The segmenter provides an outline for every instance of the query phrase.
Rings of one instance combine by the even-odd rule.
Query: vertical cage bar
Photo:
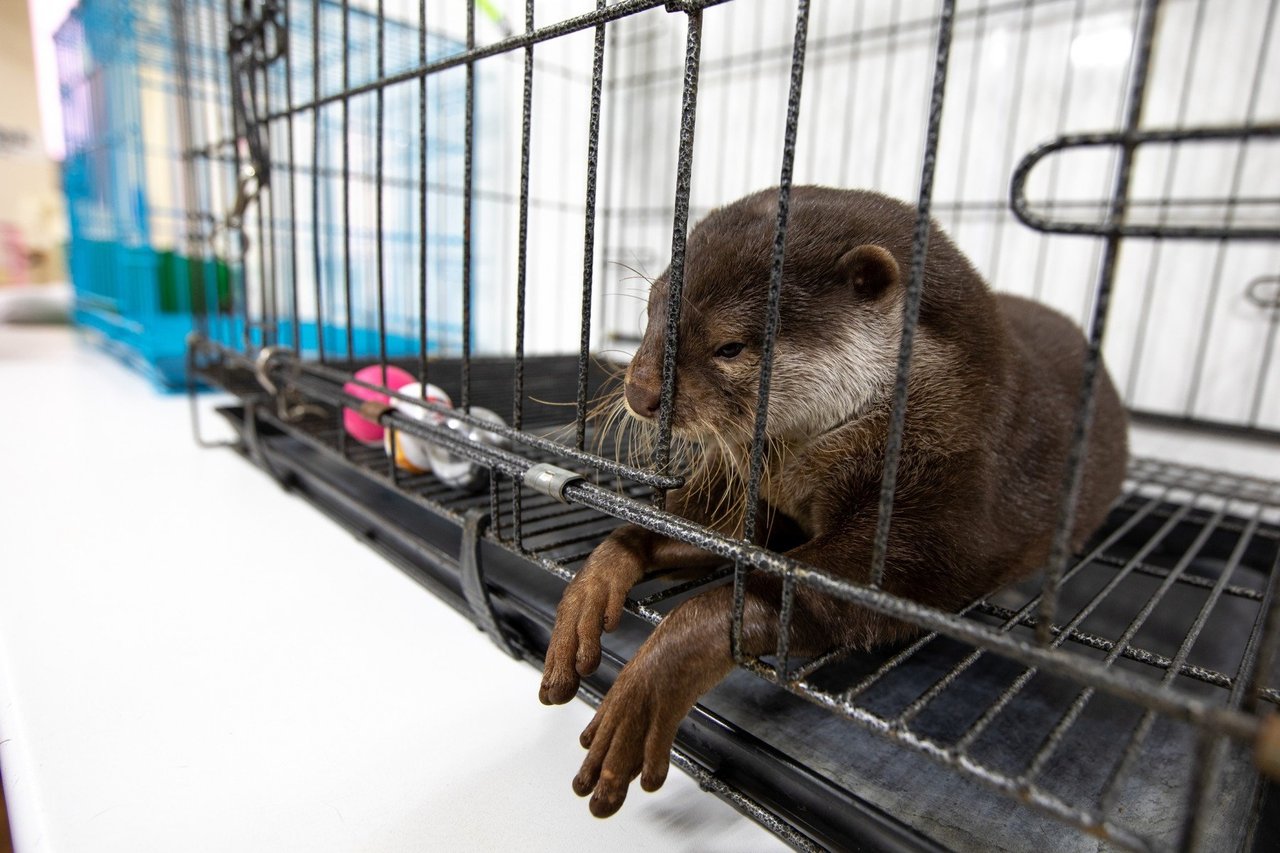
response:
[[[1268,382],[1274,354],[1277,335],[1280,330],[1280,301],[1276,301],[1269,309],[1268,328],[1260,360],[1259,377],[1254,389],[1253,399],[1251,404],[1248,425],[1252,427],[1257,427],[1261,416],[1261,408]]]
[[[601,204],[603,209],[604,223],[601,240],[601,283],[600,306],[596,323],[600,330],[601,340],[608,344],[613,342],[612,335],[606,336],[610,329],[610,319],[616,312],[608,287],[609,269],[620,223],[623,219],[614,208],[619,194],[618,188],[623,170],[617,152],[621,147],[617,144],[621,110],[617,94],[621,87],[618,79],[619,75],[615,73],[608,82],[607,89],[610,94],[608,120],[606,135],[615,143],[605,152],[613,167],[607,171]],[[616,27],[606,29],[604,39],[614,48],[609,51],[609,57],[617,68],[619,39]]]
[[[386,297],[384,220],[385,170],[385,86],[378,86],[375,95],[375,124],[376,128],[375,151],[375,257],[377,286],[376,303],[378,346],[381,385],[389,389],[386,320]],[[376,11],[376,73],[378,81],[384,80],[386,75],[385,56],[385,33],[386,25],[384,0],[378,0]],[[387,457],[389,475],[393,483],[399,482],[399,467],[396,463],[396,431],[388,427],[390,453]]]
[[[523,430],[525,317],[526,307],[528,239],[528,220],[534,60],[533,47],[532,43],[525,46],[524,55],[522,104],[521,155],[518,213],[516,325],[512,420],[513,429]],[[513,536],[518,548],[522,540],[522,513],[521,508],[522,490],[518,482],[513,481],[512,498],[513,520]],[[534,0],[525,0],[525,33],[532,33],[534,29]],[[497,503],[497,491],[495,474],[493,491],[495,510]]]
[[[324,315],[324,298],[320,230],[320,155],[322,107],[318,105],[321,86],[320,61],[320,43],[321,21],[319,0],[312,0],[311,6],[312,20],[312,101],[317,104],[312,112],[312,195],[311,199],[313,266],[315,297],[317,356],[321,364],[326,361]]]
[[[302,351],[300,305],[298,286],[298,249],[297,226],[296,175],[295,116],[293,90],[292,50],[287,49],[284,53],[285,96],[287,117],[286,122],[287,145],[286,150],[288,181],[288,236],[290,248],[290,307],[292,324],[291,335],[294,352],[300,355]],[[286,33],[291,33],[292,18],[290,12],[292,3],[287,0],[284,4],[284,26]]]
[[[342,68],[341,153],[343,272],[345,335],[346,356],[349,361],[355,361],[353,325],[351,233],[350,218],[351,207],[350,196],[350,0],[342,0],[341,42],[342,46]],[[346,459],[348,453],[349,444],[344,426],[345,408],[340,405],[336,411],[338,430],[339,453]]]
[[[1132,350],[1132,357],[1126,383],[1125,398],[1131,406],[1134,402],[1138,378],[1140,374],[1149,323],[1152,315],[1151,308],[1162,265],[1164,240],[1156,237],[1148,263],[1148,273],[1143,286],[1142,299]],[[1204,15],[1207,3],[1203,0],[1198,1],[1192,26],[1187,59],[1181,81],[1181,90],[1174,125],[1179,128],[1185,125],[1195,72],[1199,64]],[[1172,197],[1181,149],[1180,145],[1173,145],[1166,168],[1160,198],[1167,199]],[[1167,206],[1161,206],[1157,215],[1157,224],[1164,225],[1168,220],[1171,209]]]
[[[764,475],[769,393],[775,343],[779,325],[785,253],[807,39],[810,0],[798,0],[780,172],[775,234],[771,264],[769,288],[760,357],[761,361],[749,470],[747,500],[743,524],[743,538],[753,543],[757,537],[757,521],[761,482]],[[788,655],[790,619],[794,594],[794,578],[789,574],[784,578],[777,643],[780,676],[785,676]],[[735,658],[741,657],[741,641],[747,571],[740,561],[735,561],[731,646]]]
[[[342,152],[342,178],[344,285],[345,330],[347,359],[355,361],[353,326],[351,234],[350,216],[351,212],[350,173],[350,0],[342,0]]]
[[[223,303],[217,285],[217,234],[220,226],[214,216],[215,183],[218,174],[225,171],[221,166],[221,158],[216,155],[210,141],[223,139],[225,135],[217,125],[223,100],[215,94],[211,94],[212,112],[202,108],[193,111],[193,137],[199,140],[202,150],[202,166],[199,170],[201,191],[199,212],[202,217],[202,266],[207,303],[218,321],[210,326],[210,334],[222,344],[230,345],[234,337],[232,330],[234,306]],[[211,4],[198,7],[195,11],[195,24],[191,34],[194,38],[207,23],[210,32],[216,32],[217,11]],[[224,70],[216,60],[214,72],[219,73]],[[225,63],[225,53],[220,53],[219,58]],[[220,87],[216,92],[225,92],[225,87]]]
[[[1197,344],[1192,377],[1184,413],[1187,418],[1193,418],[1204,378],[1204,369],[1208,354],[1208,344],[1215,318],[1219,294],[1225,265],[1228,240],[1222,237],[1217,243],[1214,264]],[[1267,66],[1267,56],[1271,43],[1269,35],[1275,22],[1278,2],[1271,0],[1267,7],[1266,17],[1259,30],[1262,34],[1258,53],[1254,60],[1254,71],[1244,118],[1244,128],[1252,129],[1257,121],[1257,111]],[[1237,211],[1237,201],[1244,178],[1245,155],[1249,142],[1242,138],[1238,143],[1230,187],[1225,204],[1225,227],[1230,228],[1235,222]]]
[[[668,289],[668,306],[663,355],[658,435],[653,460],[654,469],[659,472],[667,472],[671,442],[676,360],[685,271],[685,258],[688,223],[701,45],[702,13],[700,9],[687,11],[687,27],[681,114],[672,233],[672,251]],[[665,492],[657,489],[654,500],[661,506],[665,500]]]
[[[385,87],[379,86],[375,92],[375,126],[376,130],[375,147],[375,235],[376,315],[381,383],[385,388],[389,383],[387,372],[388,363],[386,334],[385,255],[384,224],[385,116]],[[385,0],[378,0],[376,8],[376,76],[380,81],[385,79]]]
[[[275,197],[275,187],[269,182],[259,191],[258,213],[260,238],[258,247],[260,262],[269,272],[269,288],[265,271],[262,283],[264,312],[262,330],[262,347],[273,346],[279,342],[278,336],[280,284],[279,265],[277,261],[277,227]],[[261,70],[262,88],[262,113],[259,120],[266,138],[263,148],[264,163],[254,163],[255,169],[271,177],[274,142],[270,118],[272,111],[271,86],[271,64],[264,64]]]
[[[1075,520],[1076,505],[1082,481],[1084,456],[1093,410],[1095,383],[1120,245],[1119,235],[1106,236],[1073,431],[1061,494],[1061,505],[1050,557],[1044,580],[1036,637],[1041,646],[1051,642],[1051,626],[1055,616],[1062,574],[1070,557],[1071,535]],[[1147,89],[1148,73],[1160,0],[1144,0],[1137,32],[1137,45],[1125,111],[1124,132],[1131,135],[1139,129]],[[1125,215],[1136,143],[1129,140],[1123,145],[1116,172],[1107,219],[1108,224],[1122,224]]]
[[[918,319],[931,224],[930,210],[943,104],[954,22],[954,0],[944,0],[938,23],[938,38],[921,176],[910,274],[906,289],[903,310],[903,327],[898,361],[890,426],[887,438],[876,531],[873,548],[870,583],[879,587],[883,578],[896,481],[907,406],[909,371],[915,331]]]
[[[190,65],[187,44],[186,19],[182,5],[178,0],[170,0],[169,11],[174,38],[176,101],[176,119],[179,155],[182,162],[182,190],[178,204],[182,210],[183,234],[183,250],[194,265],[199,257],[200,285],[205,296],[203,300],[192,299],[191,306],[196,331],[203,336],[208,336],[208,287],[206,277],[207,269],[203,261],[203,241],[195,231],[202,228],[195,162],[192,139],[193,124],[191,106]],[[189,393],[194,394],[195,381],[192,371],[194,366],[189,359],[186,380]]]
[[[242,263],[232,265],[233,292],[238,292],[240,296],[241,320],[241,342],[243,353],[247,356],[251,351],[250,319],[247,256],[243,217],[239,217],[235,224],[233,245]],[[232,160],[234,168],[230,189],[234,195],[242,174],[243,164],[238,140],[243,130],[243,123],[235,102],[240,99],[238,77],[238,72],[233,62],[229,62],[229,70],[232,81],[231,92],[233,101],[230,106]],[[232,0],[225,0],[224,7],[228,32],[232,31],[236,24]],[[237,279],[239,283],[238,289],[234,284]]]
[[[269,334],[271,319],[274,313],[269,310],[269,299],[273,298],[273,287],[268,286],[269,278],[274,279],[274,270],[268,275],[269,264],[268,260],[267,225],[264,211],[272,195],[270,188],[259,185],[255,206],[257,234],[256,251],[258,264],[259,290],[259,313],[255,323],[259,332],[258,347],[270,346]],[[256,171],[259,165],[254,162],[253,167]],[[250,155],[251,161],[254,156],[251,148]],[[254,132],[251,127],[248,132]]]
[[[418,310],[419,319],[418,336],[420,395],[423,400],[427,398],[428,366],[427,292],[428,280],[428,212],[427,189],[428,174],[427,166],[428,130],[427,118],[428,90],[427,75],[420,75],[419,80],[418,102],[419,112],[418,134],[419,138],[419,265]],[[419,22],[418,55],[420,64],[425,65],[427,60],[427,23],[426,0],[419,0],[418,9]]]
[[[585,444],[590,343],[592,323],[592,297],[595,261],[595,227],[600,115],[602,99],[606,26],[602,22],[595,27],[588,139],[583,257],[583,271],[575,430],[575,448],[583,451]],[[596,11],[603,11],[606,0],[596,0]]]
[[[471,346],[472,236],[472,195],[474,140],[474,61],[470,58],[466,61],[464,148],[463,209],[462,331],[462,352],[460,408],[465,412],[470,412],[471,399]],[[466,23],[466,48],[469,54],[475,47],[475,0],[467,0]]]

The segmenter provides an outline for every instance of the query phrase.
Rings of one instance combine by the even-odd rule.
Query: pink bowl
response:
[[[384,381],[382,365],[371,365],[361,369],[354,374],[355,379],[368,383],[379,385],[393,391],[416,381],[414,377],[406,371],[391,365],[387,366]],[[382,445],[384,428],[349,408],[344,411],[343,423],[346,432],[359,442],[370,445]],[[386,404],[390,398],[382,393],[368,389],[354,383],[348,383],[343,387],[346,393],[363,400],[369,400]]]

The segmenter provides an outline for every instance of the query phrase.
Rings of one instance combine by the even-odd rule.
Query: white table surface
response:
[[[437,849],[769,851],[782,845],[677,771],[657,795],[634,790],[620,815],[604,821],[594,819],[568,786],[583,754],[576,737],[592,713],[583,702],[549,710],[537,702],[538,672],[505,657],[461,617],[300,499],[287,495],[257,469],[225,450],[199,450],[190,440],[184,396],[160,396],[143,380],[64,331],[0,328],[0,721],[0,766],[18,851],[95,851],[397,851]]]

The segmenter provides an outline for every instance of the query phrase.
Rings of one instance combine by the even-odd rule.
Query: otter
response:
[[[1050,554],[1083,370],[1086,342],[1072,321],[1041,304],[993,291],[936,223],[931,224],[883,584],[888,592],[950,612],[1044,566]],[[916,213],[909,205],[873,192],[798,185],[793,187],[766,430],[768,448],[759,519],[771,548],[791,536],[787,555],[851,582],[868,582]],[[756,193],[709,213],[688,236],[672,424],[676,442],[694,450],[685,485],[667,497],[667,510],[735,537],[743,534],[742,500],[729,507],[723,497],[743,494],[758,392],[759,365],[777,214],[777,188]],[[646,792],[663,785],[677,726],[699,697],[731,672],[732,585],[721,585],[682,603],[663,620],[622,671],[579,740],[589,752],[571,786],[600,818],[617,812],[637,775]],[[539,699],[546,704],[566,703],[599,664],[601,632],[617,628],[629,589],[654,572],[719,565],[723,560],[635,525],[623,525],[600,543],[563,593],[545,660]],[[1100,370],[1071,543],[1078,550],[1104,519],[1121,489],[1127,461],[1126,413],[1105,368]],[[918,631],[908,624],[800,586],[796,589],[790,639],[791,654],[810,657],[844,646],[863,648],[904,640]],[[625,373],[621,401],[636,426],[651,429],[658,417],[670,269],[650,285],[647,330]],[[776,650],[781,581],[754,572],[747,577],[742,651],[752,657]]]

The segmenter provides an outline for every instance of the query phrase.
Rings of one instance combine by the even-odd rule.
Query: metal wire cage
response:
[[[609,646],[605,670],[614,671],[671,608],[704,588],[764,573],[782,579],[781,639],[789,636],[787,599],[805,587],[917,625],[923,634],[904,647],[794,661],[784,641],[704,698],[678,739],[673,761],[798,848],[872,846],[918,849],[1264,849],[1275,842],[1269,773],[1280,765],[1275,717],[1280,483],[1169,462],[1137,458],[1107,522],[1081,554],[1067,544],[1103,348],[1135,415],[1274,442],[1280,410],[1272,376],[1277,325],[1280,75],[1267,73],[1280,21],[1275,0],[1222,16],[1202,0],[1073,0],[874,3],[636,0],[518,4],[522,27],[491,3],[341,5],[269,0],[179,16],[188,43],[208,25],[225,28],[229,54],[218,107],[183,117],[189,255],[230,264],[233,311],[201,315],[188,357],[198,374],[237,393],[244,451],[470,614],[509,654],[540,661],[558,590],[620,519],[705,549],[726,565],[693,581],[651,580],[627,599],[634,621]],[[640,458],[597,437],[588,411],[606,381],[612,348],[634,346],[640,328],[627,277],[670,261],[671,305],[679,309],[689,222],[750,189],[777,184],[778,213],[765,341],[777,335],[792,185],[799,181],[866,186],[915,200],[917,220],[872,563],[865,583],[853,583],[663,511],[662,494],[683,482],[669,463],[677,322],[669,316],[657,452]],[[1037,297],[1080,317],[1089,342],[1053,554],[1039,580],[1016,585],[949,614],[881,589],[931,216],[937,216],[995,287]],[[491,471],[485,495],[398,468],[391,453],[350,441],[342,422],[355,409],[398,434],[432,442]],[[364,362],[399,366],[446,389],[456,410],[353,377]],[[756,517],[772,359],[764,357],[745,518]],[[497,432],[510,447],[468,439],[430,415]],[[510,427],[493,427],[470,412],[478,405],[509,413]],[[379,391],[395,405],[371,403],[355,391]],[[589,700],[608,686],[609,677],[584,685]]]
[[[296,144],[317,143],[301,152],[314,167],[305,177],[288,167],[294,147],[278,146],[264,153],[261,175],[241,174],[252,157],[246,137],[192,160],[182,152],[209,128],[232,123],[230,21],[222,4],[212,1],[177,6],[152,0],[84,0],[56,34],[67,150],[63,181],[71,218],[70,264],[76,292],[76,320],[165,388],[185,388],[186,338],[196,327],[228,345],[249,341],[260,347],[287,340],[295,350],[373,355],[385,346],[392,356],[417,351],[415,299],[389,307],[388,328],[380,335],[369,307],[373,304],[374,240],[372,228],[336,229],[340,208],[363,221],[373,200],[374,147],[370,105],[361,103],[351,115],[321,114],[315,133],[300,120]],[[294,39],[306,42],[319,32],[328,33],[315,54],[265,67],[253,95],[266,108],[286,101],[286,90],[310,98],[314,85],[324,92],[367,83],[382,73],[400,71],[417,61],[418,28],[392,23],[380,30],[369,12],[348,16],[343,30],[339,5],[329,2],[299,8],[289,24]],[[461,168],[461,134],[444,130],[462,109],[461,86],[435,79],[430,88],[438,133],[421,140],[408,125],[411,98],[394,96],[385,130],[401,143],[387,154],[380,198],[402,225],[385,229],[386,238],[407,246],[429,241],[434,275],[456,277],[461,261],[459,233],[440,219],[428,234],[410,227],[421,181],[444,183]],[[306,191],[313,202],[310,218],[295,208],[253,211],[263,239],[260,244],[194,210],[245,206],[250,191],[269,178],[272,164],[278,164],[288,199]],[[295,273],[318,283],[306,293],[281,293],[275,275]],[[441,320],[432,330],[432,340],[457,341],[458,325]],[[428,52],[433,57],[458,46],[437,35],[427,35]],[[403,266],[384,271],[401,278],[417,277],[405,252]],[[278,297],[297,308],[285,318]],[[326,316],[346,318],[345,326],[325,321]],[[198,261],[192,247],[208,250]],[[420,159],[430,170],[419,175]],[[258,272],[246,277],[246,263]]]

